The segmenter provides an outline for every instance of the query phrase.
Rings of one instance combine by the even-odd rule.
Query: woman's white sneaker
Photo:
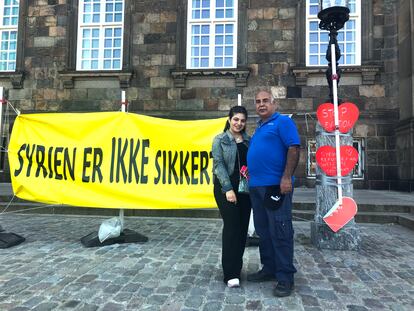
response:
[[[240,282],[238,278],[234,278],[229,280],[228,279],[227,285],[229,288],[240,287]]]

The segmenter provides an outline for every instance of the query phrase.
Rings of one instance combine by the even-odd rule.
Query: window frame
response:
[[[358,152],[358,161],[353,170],[352,179],[357,180],[364,180],[365,176],[365,142],[364,138],[360,137],[353,137],[353,146]],[[307,149],[306,172],[306,179],[316,179],[316,165],[317,167],[316,158],[316,138],[307,138],[307,144],[306,151]],[[314,173],[311,172],[314,166]]]
[[[362,52],[361,41],[363,36],[362,33],[362,0],[355,0],[356,9],[354,13],[350,12],[350,20],[355,20],[355,63],[349,64],[345,64],[345,52],[341,50],[341,57],[340,61],[344,61],[344,63],[338,63],[342,67],[362,66]],[[309,15],[310,0],[305,0],[305,66],[310,68],[319,67],[327,67],[327,64],[320,64],[320,62],[314,65],[309,63],[310,45],[310,22],[314,22],[316,21],[319,25],[319,20],[317,15]],[[319,26],[317,32],[319,34],[324,33],[328,33],[328,31],[319,29]],[[342,29],[338,31],[338,35],[343,32],[347,26],[348,21]],[[318,55],[325,55],[327,51],[320,51]],[[342,42],[338,40],[338,45]],[[318,45],[322,44],[318,40]],[[328,45],[328,39],[326,43]]]
[[[6,80],[4,79],[10,80],[11,84],[14,89],[19,89],[23,88],[24,74],[24,63],[25,51],[24,47],[25,37],[25,20],[27,9],[27,1],[19,1],[19,10],[17,32],[16,59],[15,71],[0,71],[0,80]]]
[[[341,66],[343,73],[356,75],[361,77],[362,83],[364,85],[373,85],[378,78],[378,76],[382,68],[373,58],[374,53],[373,30],[374,19],[373,10],[373,0],[361,1],[361,31],[361,66]],[[327,66],[321,67],[323,66],[306,67],[306,30],[306,0],[298,0],[296,11],[296,16],[301,17],[296,19],[296,29],[302,30],[304,31],[296,31],[295,40],[295,57],[296,65],[292,67],[297,86],[308,86],[308,79],[312,77],[317,77],[319,78],[325,76]]]
[[[216,3],[216,0],[210,0],[210,5],[209,10],[210,14],[210,18],[202,19],[204,18],[194,19],[192,18],[193,0],[188,0],[187,15],[187,25],[186,48],[186,69],[220,69],[237,68],[238,40],[238,21],[239,15],[238,4],[239,0],[233,0],[233,8],[234,16],[231,18],[215,18]],[[215,66],[214,62],[216,57],[215,50],[217,46],[215,43],[215,36],[216,34],[215,29],[217,24],[229,25],[233,25],[233,45],[232,63],[229,67],[224,65],[220,67]],[[192,58],[191,51],[194,46],[192,43],[192,34],[191,29],[193,25],[198,25],[203,26],[208,25],[210,26],[209,41],[210,42],[208,46],[209,51],[208,55],[209,63],[208,67],[201,67],[191,66]],[[201,4],[204,0],[200,0]],[[214,41],[214,45],[210,43]],[[226,0],[223,0],[224,3]]]
[[[7,69],[3,70],[0,68],[1,73],[2,72],[12,72],[16,71],[17,61],[18,36],[20,12],[20,8],[19,1],[15,0],[17,1],[18,14],[17,15],[17,24],[15,25],[3,25],[4,14],[5,6],[5,0],[3,0],[1,5],[0,6],[0,44],[2,41],[2,36],[3,32],[9,32],[9,36],[13,30],[16,34],[15,45],[15,49],[13,50],[10,49],[4,50],[10,57],[10,53],[14,53],[15,57],[14,62],[9,59],[5,60],[8,68],[10,63],[14,64],[14,69]],[[14,0],[10,0],[12,4],[11,9],[12,9],[16,6],[13,3]],[[11,18],[15,16],[10,14]],[[11,43],[11,41],[9,38],[8,42]]]
[[[118,78],[120,83],[120,88],[128,88],[133,74],[131,66],[131,55],[130,51],[131,33],[131,0],[124,0],[124,18],[123,41],[123,47],[122,70],[84,70],[80,71],[76,69],[76,65],[78,32],[78,13],[79,9],[78,4],[78,0],[67,0],[69,9],[67,29],[68,37],[66,48],[67,48],[67,52],[66,65],[64,70],[59,71],[63,86],[66,89],[70,89],[74,88],[74,83],[76,79],[95,78]]]
[[[92,22],[87,23],[82,21],[84,16],[84,8],[85,0],[79,0],[78,22],[77,33],[78,34],[76,47],[77,51],[76,56],[76,71],[112,71],[121,70],[123,65],[124,37],[124,31],[125,9],[126,1],[124,0],[122,2],[123,6],[122,15],[122,22],[105,22],[105,14],[107,13],[105,9],[105,0],[99,0],[100,6],[99,17],[100,15],[100,22],[96,23]],[[104,68],[104,64],[105,60],[104,56],[105,30],[109,28],[113,29],[117,28],[121,28],[122,32],[121,37],[122,37],[120,50],[121,50],[120,61],[120,68]],[[82,35],[78,35],[84,30],[82,29],[90,29],[93,33],[93,29],[99,29],[99,36],[98,59],[97,57],[98,65],[97,69],[86,68],[82,68],[82,62],[85,58],[82,58],[82,42],[84,38]],[[111,49],[115,48],[112,45]],[[113,61],[113,58],[109,59]],[[93,1],[91,4],[94,5]]]
[[[198,69],[186,69],[187,33],[188,0],[177,0],[177,29],[176,36],[177,40],[176,45],[176,67],[170,70],[171,76],[174,82],[174,87],[181,88],[186,87],[187,82],[202,79],[206,81],[210,80],[227,79],[234,79],[235,83],[235,87],[246,87],[248,78],[250,74],[250,69],[247,64],[247,36],[247,24],[248,26],[247,9],[250,4],[250,0],[238,0],[238,8],[237,51],[237,68],[206,69],[202,68]]]

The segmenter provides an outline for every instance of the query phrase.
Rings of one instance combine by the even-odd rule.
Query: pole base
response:
[[[0,249],[3,249],[11,247],[19,244],[25,241],[25,238],[21,236],[14,233],[9,233],[1,232],[0,235]]]
[[[98,247],[110,245],[114,244],[133,243],[144,243],[148,241],[148,237],[147,237],[129,229],[125,229],[121,232],[120,237],[110,238],[101,243],[99,239],[97,230],[81,238],[81,243],[86,247]]]
[[[313,221],[311,224],[311,240],[313,245],[320,249],[343,250],[359,250],[361,241],[360,232],[359,228],[357,227],[355,223],[351,223],[345,226],[336,233],[331,230],[325,223],[318,223]]]

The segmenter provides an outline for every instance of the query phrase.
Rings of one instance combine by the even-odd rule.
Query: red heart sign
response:
[[[324,171],[326,175],[331,176],[337,176],[336,161],[336,152],[335,147],[329,146],[321,146],[316,152],[316,160],[320,168]],[[354,147],[350,146],[340,146],[341,170],[341,176],[347,175],[352,171],[356,164],[358,160],[358,151]]]
[[[339,105],[338,108],[339,130],[340,132],[344,133],[348,133],[358,119],[359,115],[359,110],[357,106],[352,103],[347,102]],[[334,105],[331,103],[324,103],[319,106],[317,110],[317,117],[320,124],[326,131],[331,132],[335,130],[334,115]]]
[[[348,197],[342,197],[342,205],[339,204],[339,201],[329,210],[323,218],[326,224],[335,232],[339,230],[345,225],[356,215],[357,211],[357,206],[355,202],[352,198]]]

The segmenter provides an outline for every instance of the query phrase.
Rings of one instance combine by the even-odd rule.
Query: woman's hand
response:
[[[247,166],[243,165],[240,170],[240,174],[247,179],[249,179],[249,175],[248,168]]]
[[[235,204],[237,203],[237,198],[235,193],[234,190],[230,190],[226,192],[226,197],[227,201],[228,201]]]

